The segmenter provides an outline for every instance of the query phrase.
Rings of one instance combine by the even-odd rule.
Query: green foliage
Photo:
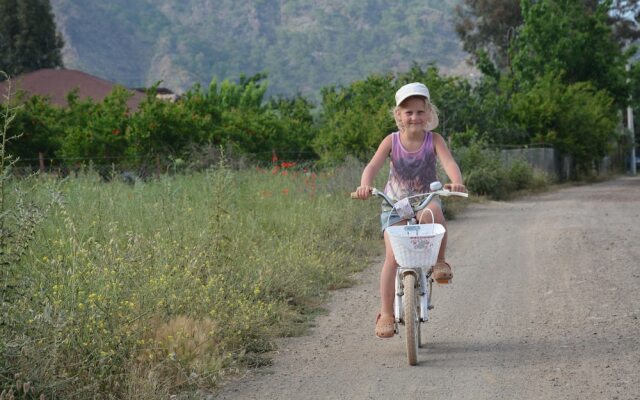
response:
[[[146,164],[156,157],[183,157],[195,149],[210,146],[221,146],[231,148],[235,154],[255,157],[263,161],[269,160],[274,149],[286,159],[312,159],[316,157],[311,146],[317,127],[311,113],[314,104],[302,97],[264,99],[267,86],[264,73],[248,78],[242,78],[239,83],[224,81],[219,84],[214,80],[205,91],[197,84],[180,100],[174,103],[159,99],[155,96],[157,85],[149,89],[147,96],[133,113],[128,110],[127,102],[131,96],[129,91],[119,86],[100,103],[90,99],[80,100],[76,91],[68,93],[68,108],[62,109],[53,106],[48,99],[36,96],[23,100],[9,134],[24,133],[7,148],[13,155],[23,157],[26,162],[37,163],[38,152],[49,158],[63,157],[69,165],[81,160],[109,164]]]
[[[486,142],[472,138],[465,146],[455,146],[455,157],[460,167],[464,177],[466,186],[470,193],[498,200],[503,200],[512,196],[514,192],[523,190],[536,191],[544,190],[548,185],[548,178],[542,173],[534,170],[530,164],[523,160],[518,159],[507,165],[503,163],[500,151],[488,147]]]
[[[18,160],[7,152],[7,145],[19,137],[10,133],[10,128],[15,120],[17,110],[12,104],[11,100],[8,96],[4,99],[0,113],[0,165],[0,317],[2,321],[0,326],[4,327],[19,319],[19,315],[11,314],[8,310],[29,292],[29,284],[20,278],[23,268],[20,264],[28,253],[29,248],[36,236],[36,230],[57,198],[55,191],[48,185],[41,185],[45,193],[53,194],[50,200],[38,198],[34,195],[36,191],[33,187],[33,180],[27,180],[25,185],[20,186],[12,176],[12,169]],[[0,356],[0,382],[4,380],[4,375],[8,368],[6,357]],[[0,334],[0,352],[4,353],[7,348],[7,336]]]
[[[318,127],[312,115],[312,111],[315,107],[310,101],[298,94],[295,98],[273,98],[269,101],[268,108],[273,113],[278,116],[281,122],[281,130],[277,133],[278,139],[274,146],[289,159],[313,159],[318,156],[312,148],[314,138],[317,136]]]
[[[65,201],[41,224],[17,275],[27,294],[12,304],[0,303],[3,318],[0,335],[7,345],[0,348],[0,391],[8,389],[17,376],[34,387],[34,397],[59,398],[149,398],[188,397],[200,389],[210,392],[225,375],[242,367],[264,365],[276,337],[301,333],[311,312],[316,311],[328,289],[349,285],[351,272],[369,265],[372,239],[378,239],[377,223],[373,220],[378,204],[345,201],[344,194],[352,187],[352,171],[362,169],[362,165],[315,174],[288,168],[272,171],[253,170],[233,171],[223,165],[205,172],[162,179],[133,186],[117,182],[103,183],[92,174],[62,181],[60,188]],[[46,194],[36,191],[34,199]]]
[[[395,128],[395,124],[392,113],[392,109],[395,104],[393,98],[396,89],[391,76],[372,75],[363,81],[354,82],[347,87],[341,88],[331,87],[323,90],[323,111],[318,135],[314,143],[316,150],[325,161],[340,161],[351,155],[363,160],[369,158],[377,148],[381,140]]]
[[[502,163],[498,152],[487,148],[485,144],[480,141],[474,141],[469,146],[456,149],[455,156],[465,180],[465,184],[469,192],[483,196],[487,196],[497,199],[504,199],[513,189],[508,177],[508,173]]]
[[[415,64],[408,72],[396,76],[390,75],[383,76],[373,75],[362,81],[357,81],[348,86],[339,88],[331,87],[323,91],[322,114],[319,124],[319,131],[315,143],[315,148],[325,162],[334,162],[342,160],[350,154],[364,160],[370,158],[383,138],[391,132],[397,130],[392,113],[395,91],[403,84],[416,81],[423,82],[429,87],[432,101],[439,110],[439,126],[435,129],[446,138],[457,140],[457,136],[473,131],[475,138],[498,144],[524,142],[525,133],[510,111],[509,80],[503,77],[498,82],[489,77],[482,80],[475,86],[460,78],[441,76],[437,68],[431,65],[424,69]]]
[[[125,135],[129,118],[127,102],[131,95],[129,91],[121,87],[117,87],[102,102],[96,103],[90,99],[82,101],[77,98],[77,94],[71,92],[68,98],[69,106],[67,110],[64,138],[59,154],[66,158],[92,158],[104,160],[112,158],[120,158],[124,156],[128,145]]]
[[[19,93],[18,97],[12,100],[12,104],[21,104],[16,111],[14,120],[9,128],[8,133],[12,136],[21,135],[17,139],[7,144],[7,151],[14,156],[24,160],[35,159],[40,152],[46,157],[52,157],[56,155],[61,145],[64,129],[64,112],[60,109],[52,107],[48,99],[40,96],[33,96],[24,101],[23,93]]]
[[[265,102],[266,85],[264,73],[247,78],[243,76],[237,84],[226,80],[219,84],[214,79],[205,91],[197,84],[184,96],[184,107],[210,126],[204,132],[200,142],[231,146],[237,153],[256,155],[263,160],[271,159],[272,150],[282,151],[290,157],[313,158],[309,153],[311,140],[315,135],[315,128],[311,114],[312,104],[300,96],[292,99],[274,98]]]
[[[577,172],[589,173],[607,153],[610,142],[615,139],[617,119],[613,101],[607,92],[596,90],[588,81],[567,85],[562,82],[561,77],[550,73],[538,80],[530,90],[517,93],[513,95],[513,114],[526,127],[533,142],[551,144],[562,153],[571,155],[577,168]]]
[[[49,0],[0,0],[0,70],[11,76],[44,68],[62,67],[61,51],[64,45],[61,34],[57,32]],[[0,80],[4,80],[1,76]]]
[[[525,86],[535,83],[537,79],[548,74],[561,75],[564,82],[568,84],[590,81],[595,88],[608,91],[620,106],[626,102],[626,91],[624,67],[626,59],[614,37],[608,21],[608,12],[611,5],[610,1],[602,2],[593,10],[582,2],[559,0],[542,0],[534,3],[522,1],[524,22],[512,46],[513,69],[517,80]]]
[[[524,160],[518,159],[512,163],[508,169],[508,177],[511,184],[515,190],[521,190],[529,188],[533,185],[535,178],[534,172],[529,164]]]
[[[500,74],[497,79],[490,76],[484,76],[474,88],[477,106],[475,110],[476,117],[472,120],[476,123],[474,129],[479,132],[479,137],[486,142],[498,145],[525,145],[530,143],[524,124],[512,113],[512,97],[515,91],[512,77],[508,74]]]
[[[137,158],[144,158],[159,155],[179,155],[186,151],[188,145],[195,143],[202,143],[205,139],[211,124],[211,116],[194,113],[190,106],[187,102],[172,103],[156,98],[156,87],[150,89],[145,100],[141,102],[136,113],[131,115],[127,124],[126,136],[129,146],[126,153]]]

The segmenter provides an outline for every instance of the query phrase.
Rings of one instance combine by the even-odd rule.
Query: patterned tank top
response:
[[[385,192],[389,195],[396,201],[415,194],[424,193],[429,191],[430,183],[436,180],[436,156],[433,143],[433,135],[430,131],[426,133],[423,143],[417,151],[409,152],[401,144],[399,131],[392,133],[392,140],[391,159],[389,177],[385,187]]]

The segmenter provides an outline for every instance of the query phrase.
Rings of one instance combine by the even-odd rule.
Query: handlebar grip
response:
[[[350,196],[352,200],[353,199],[360,199],[357,194],[357,192],[351,192]],[[371,188],[370,193],[375,196],[376,195],[379,193],[377,189],[373,188]]]

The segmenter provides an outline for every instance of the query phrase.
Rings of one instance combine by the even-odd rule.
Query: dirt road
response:
[[[215,398],[224,399],[591,399],[640,399],[640,178],[621,178],[610,182],[567,188],[510,202],[491,202],[473,205],[449,226],[450,238],[449,259],[454,266],[455,279],[452,285],[434,287],[435,308],[427,327],[428,346],[419,352],[419,366],[409,367],[406,362],[403,337],[381,340],[374,337],[374,318],[378,308],[378,263],[362,273],[357,286],[335,292],[328,305],[329,314],[319,317],[310,335],[281,341],[273,366],[252,372],[226,386]]]

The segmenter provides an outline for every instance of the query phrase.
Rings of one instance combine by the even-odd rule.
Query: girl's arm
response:
[[[384,164],[391,151],[391,135],[388,135],[380,144],[376,152],[368,164],[363,171],[360,185],[356,190],[358,198],[363,199],[370,198],[373,182],[377,174]]]
[[[466,192],[466,188],[463,183],[462,175],[458,165],[453,157],[441,135],[433,132],[435,150],[442,166],[451,182],[450,184],[445,185],[450,191]]]

